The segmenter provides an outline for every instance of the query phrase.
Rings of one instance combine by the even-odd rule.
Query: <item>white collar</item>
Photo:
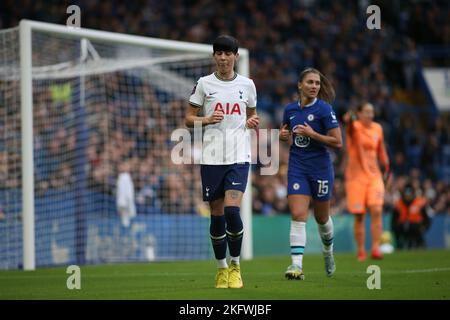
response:
[[[310,103],[304,106],[305,107],[309,107],[316,103],[317,99],[317,98],[318,97],[314,98],[314,100]],[[298,106],[301,107],[300,102],[299,100],[298,102]]]

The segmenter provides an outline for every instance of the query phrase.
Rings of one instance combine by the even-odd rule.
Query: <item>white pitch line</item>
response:
[[[420,273],[437,272],[446,271],[450,271],[450,267],[446,267],[448,268],[440,268],[422,269],[410,270],[406,270],[400,273]]]

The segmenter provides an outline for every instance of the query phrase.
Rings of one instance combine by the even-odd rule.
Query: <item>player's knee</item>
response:
[[[297,221],[299,221],[306,222],[308,215],[308,211],[303,210],[295,208],[296,209],[291,209],[291,216],[292,220]]]
[[[223,198],[221,199],[219,199],[209,202],[211,214],[215,216],[220,216],[224,214],[224,203]]]
[[[327,216],[315,216],[316,222],[321,225],[323,225],[327,223],[329,219],[329,215],[325,215]]]
[[[371,206],[369,210],[372,216],[380,216],[382,213],[382,206],[378,205],[375,205]]]
[[[222,216],[224,215],[223,210],[223,208],[218,208],[220,207],[216,208],[210,207],[212,217],[213,216]]]
[[[225,206],[234,207],[234,206],[239,207],[241,203],[243,193],[239,191],[235,190],[227,190],[225,193],[224,204]]]

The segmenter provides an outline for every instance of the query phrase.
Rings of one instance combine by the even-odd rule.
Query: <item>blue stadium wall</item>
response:
[[[153,214],[150,208],[138,206],[138,214],[129,228],[123,228],[116,213],[114,197],[89,192],[85,197],[91,201],[85,205],[86,213],[85,234],[84,262],[89,264],[165,260],[180,260],[207,259],[213,257],[209,237],[209,218],[193,215]],[[76,242],[75,213],[76,208],[75,197],[69,193],[56,193],[36,198],[36,263],[37,267],[74,264],[79,263],[75,246]],[[253,216],[253,234],[254,256],[289,255],[289,215],[268,216]],[[22,225],[20,221],[20,204],[8,211],[6,220],[0,221],[0,269],[21,269],[22,259]],[[335,251],[340,252],[347,252],[356,250],[353,235],[353,217],[348,215],[334,216],[335,232]],[[438,215],[433,218],[432,225],[425,237],[428,248],[450,248],[450,216]],[[307,226],[307,242],[306,253],[319,253],[321,246],[316,224],[312,216]],[[21,199],[19,197],[0,191],[0,199]],[[389,229],[389,217],[387,213],[384,217],[384,230]],[[366,232],[366,245],[370,247],[370,233]]]

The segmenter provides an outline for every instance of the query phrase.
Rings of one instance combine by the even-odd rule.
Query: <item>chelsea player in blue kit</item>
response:
[[[332,276],[336,268],[333,255],[333,224],[330,214],[330,201],[334,179],[334,172],[331,157],[327,147],[342,148],[342,135],[336,116],[330,104],[335,99],[335,92],[329,81],[317,69],[308,68],[301,72],[298,83],[298,87],[300,99],[287,105],[284,112],[283,123],[280,133],[280,139],[287,142],[292,135],[292,144],[290,148],[288,175],[288,202],[291,215],[290,240],[292,263],[285,273],[286,278],[300,280],[304,279],[302,260],[306,243],[306,225],[311,197],[314,207],[314,214],[322,241],[322,246],[325,262],[325,270],[328,277]]]

